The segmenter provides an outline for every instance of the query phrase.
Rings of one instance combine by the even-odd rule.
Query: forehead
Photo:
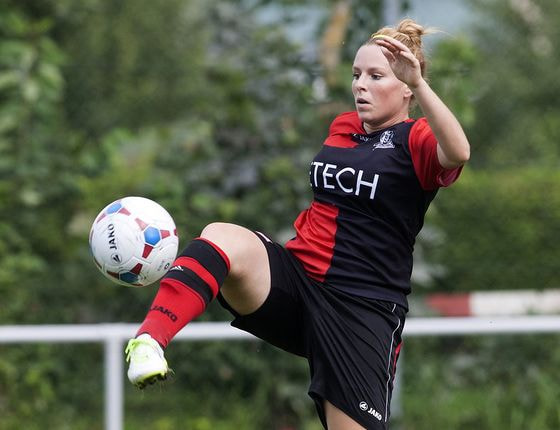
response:
[[[377,68],[390,68],[388,61],[379,46],[375,44],[369,45],[364,45],[359,48],[356,54],[354,61],[353,66],[360,69]]]

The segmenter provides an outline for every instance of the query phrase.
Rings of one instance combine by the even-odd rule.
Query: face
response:
[[[395,77],[387,59],[378,45],[363,45],[357,52],[353,64],[353,73],[352,90],[358,115],[364,124],[366,131],[370,132],[390,126],[403,121],[408,118],[408,111],[411,93],[407,86]]]

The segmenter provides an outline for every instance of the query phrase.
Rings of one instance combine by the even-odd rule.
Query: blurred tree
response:
[[[64,93],[64,80],[62,69],[66,56],[50,35],[54,24],[49,16],[37,16],[20,2],[3,2],[0,6],[0,203],[0,292],[5,299],[0,316],[0,323],[39,323],[55,319],[59,322],[70,322],[73,312],[65,307],[72,303],[64,292],[69,284],[65,269],[75,256],[67,232],[79,193],[74,181],[77,170],[74,157],[79,151],[79,140],[67,126],[61,104]],[[72,367],[79,373],[87,371],[88,360],[72,363],[73,349],[68,347],[66,355],[56,353],[52,346],[28,347],[4,347],[0,356],[0,427],[4,429],[35,428],[42,417],[50,417],[49,423],[56,428],[73,419],[80,411],[74,407],[61,407],[56,415],[52,414],[52,405],[71,397],[67,393],[59,393],[56,387]],[[85,388],[74,399],[85,410],[97,400]],[[86,355],[93,350],[82,349]]]
[[[509,166],[538,165],[557,168],[560,157],[560,149],[557,143],[560,139],[560,100],[554,95],[560,93],[560,85],[556,71],[560,63],[560,54],[555,44],[560,38],[560,30],[557,24],[560,18],[560,3],[554,0],[539,0],[517,1],[496,0],[486,1],[472,0],[478,17],[472,31],[473,41],[480,55],[479,65],[475,70],[473,76],[479,88],[477,96],[473,101],[479,119],[469,132],[475,147],[473,165],[477,167],[505,168]]]
[[[460,181],[450,191],[444,190],[445,196],[437,201],[429,218],[439,229],[425,247],[430,261],[435,261],[443,267],[443,272],[436,276],[436,288],[443,290],[463,291],[497,289],[544,289],[557,287],[557,262],[560,258],[557,240],[560,235],[560,175],[558,170],[543,169],[539,166],[531,168],[519,168],[503,169],[497,172],[470,170],[464,173]]]
[[[556,23],[560,16],[560,8],[557,2],[544,0],[514,2],[502,0],[484,1],[472,0],[476,13],[470,39],[445,40],[436,46],[432,64],[432,85],[458,116],[465,128],[472,147],[472,157],[461,180],[448,191],[442,190],[427,217],[428,228],[422,233],[418,249],[436,269],[431,288],[462,291],[486,289],[555,288],[554,262],[557,252],[553,237],[559,228],[557,221],[557,203],[554,194],[560,152],[556,143],[560,129],[558,100],[553,95],[557,85],[554,71],[560,63],[560,58],[549,42],[558,38]]]
[[[45,274],[53,267],[70,258],[71,254],[66,242],[65,231],[73,215],[73,201],[78,193],[72,175],[75,170],[72,158],[77,151],[77,139],[66,127],[61,105],[65,82],[60,69],[66,57],[48,34],[52,28],[52,21],[47,17],[32,19],[16,7],[9,7],[4,4],[1,11],[0,63],[2,67],[0,74],[0,152],[0,173],[2,180],[0,188],[0,226],[4,238],[0,246],[0,289],[13,299],[0,315],[1,321],[41,321],[44,316],[30,311],[42,307],[40,299],[44,290]],[[23,284],[25,288],[14,290],[13,286]]]
[[[0,285],[10,299],[0,321],[22,323],[128,321],[141,320],[154,294],[154,289],[130,290],[110,285],[97,273],[88,254],[87,233],[96,212],[108,202],[125,194],[141,194],[162,202],[174,216],[185,241],[197,233],[205,223],[218,219],[243,223],[275,234],[288,226],[302,205],[299,197],[307,191],[307,152],[319,144],[328,118],[317,117],[310,83],[316,70],[312,59],[303,58],[297,47],[285,37],[281,24],[260,25],[254,4],[211,1],[144,2],[141,9],[136,3],[93,0],[79,4],[72,1],[3,3],[0,48],[2,109],[0,113],[2,162],[2,230],[7,238],[0,247]],[[0,362],[0,404],[2,428],[32,428],[34,420],[57,429],[61,421],[74,422],[74,428],[92,428],[93,416],[80,416],[81,411],[95,408],[100,399],[91,397],[91,392],[101,392],[99,377],[94,376],[90,391],[74,389],[80,385],[79,375],[100,363],[98,354],[82,355],[77,366],[71,366],[73,350],[46,346],[22,350],[7,348]],[[231,407],[243,414],[261,401],[263,411],[254,418],[256,429],[265,423],[302,421],[312,410],[309,398],[304,409],[291,405],[291,382],[263,377],[279,354],[271,354],[272,362],[256,360],[238,371],[246,371],[231,388],[232,398],[246,399]],[[199,353],[212,375],[224,360],[233,360],[244,347],[217,344],[216,350]],[[64,398],[73,398],[73,404],[55,417],[52,406]],[[14,374],[12,364],[23,353],[29,357],[28,364]],[[272,419],[264,403],[267,398],[278,406]],[[206,319],[225,314],[215,305]],[[191,419],[203,418],[208,411],[191,412]],[[301,361],[288,366],[301,375]],[[192,379],[203,385],[205,373]],[[191,404],[201,401],[193,390]]]
[[[404,385],[402,428],[412,428],[417,430],[444,429],[468,430],[474,428],[485,429],[521,430],[530,429],[546,430],[560,428],[560,420],[556,400],[560,394],[557,381],[560,376],[560,351],[558,334],[451,337],[432,338],[422,337],[405,340],[406,365],[403,369]],[[430,391],[430,396],[425,395],[426,390]]]

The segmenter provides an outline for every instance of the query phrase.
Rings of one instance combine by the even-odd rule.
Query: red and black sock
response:
[[[200,315],[205,309],[211,300],[215,298],[229,271],[229,260],[226,254],[217,246],[206,239],[199,238],[192,241],[179,256],[175,261],[169,271],[160,282],[160,287],[149,311],[137,334],[148,333],[165,348],[175,334],[179,331],[189,322]]]

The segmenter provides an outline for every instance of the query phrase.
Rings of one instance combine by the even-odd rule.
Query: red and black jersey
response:
[[[366,134],[356,111],[340,114],[331,124],[329,135],[320,151],[311,163],[310,178],[314,199],[309,208],[302,212],[295,221],[296,236],[285,245],[302,263],[309,276],[331,286],[359,296],[391,301],[407,307],[406,295],[410,293],[410,286],[415,238],[422,227],[427,208],[441,186],[447,186],[454,182],[460,174],[461,168],[447,170],[440,165],[437,156],[437,141],[425,118],[409,120],[370,134]]]

